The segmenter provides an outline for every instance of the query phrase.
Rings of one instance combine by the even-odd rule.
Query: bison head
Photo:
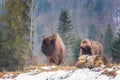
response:
[[[85,46],[87,47],[81,47],[82,53],[86,55],[92,55],[91,49],[92,50],[90,46]]]
[[[55,49],[55,45],[56,39],[54,37],[50,36],[51,37],[47,37],[43,38],[42,42],[41,51],[47,56],[51,56],[52,55],[52,51]]]

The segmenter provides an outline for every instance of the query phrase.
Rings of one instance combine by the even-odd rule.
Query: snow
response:
[[[50,69],[55,68],[55,66],[44,66],[40,68],[46,70],[52,70]]]
[[[35,75],[35,74],[39,73],[39,70],[37,69],[33,70],[30,70],[27,74],[31,75]]]
[[[94,80],[95,78],[98,74],[94,72],[89,71],[88,73],[86,70],[81,69],[76,71],[75,70],[74,74],[73,74],[69,77],[64,80],[72,80],[70,79],[79,80]]]
[[[120,75],[120,70],[119,70],[117,71],[115,72]]]
[[[44,71],[42,72],[37,69],[33,70],[30,70],[30,71],[26,73],[22,73],[17,76],[17,77],[12,79],[12,78],[9,77],[5,79],[0,79],[1,80],[120,80],[120,70],[118,70],[116,71],[117,75],[114,79],[112,76],[109,76],[101,74],[102,72],[103,71],[98,71],[96,72],[92,70],[87,68],[82,68],[84,69],[77,69],[68,71],[66,70],[49,71]],[[43,69],[51,70],[46,66],[42,66],[44,67],[40,67]],[[108,70],[112,71],[111,70],[113,69],[108,68]],[[56,68],[54,67],[56,66],[52,67],[50,68]]]
[[[120,75],[118,75],[112,80],[120,80]]]
[[[95,80],[110,80],[108,76],[104,75],[100,75],[102,76],[97,76],[99,77]]]
[[[3,76],[5,79],[9,78],[13,78],[14,75],[12,74],[6,74]]]
[[[21,74],[16,77],[15,80],[31,80],[32,76],[28,75],[26,72],[25,74]]]

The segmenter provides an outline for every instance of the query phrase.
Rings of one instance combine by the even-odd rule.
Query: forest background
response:
[[[23,66],[28,66],[32,64],[34,65],[39,63],[43,64],[47,63],[47,59],[46,58],[42,53],[40,49],[43,35],[47,36],[53,33],[59,33],[63,40],[67,48],[67,55],[65,59],[65,64],[68,65],[74,65],[74,64],[77,60],[79,56],[80,48],[80,43],[83,39],[87,38],[93,40],[99,41],[103,46],[104,50],[103,49],[103,54],[107,59],[110,62],[120,62],[120,29],[120,1],[118,0],[66,0],[0,0],[0,70],[13,70],[22,69],[25,67]]]

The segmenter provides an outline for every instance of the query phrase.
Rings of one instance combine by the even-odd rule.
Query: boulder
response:
[[[85,55],[81,55],[75,65],[77,68],[89,68],[98,67],[102,65],[106,65],[107,64],[106,59],[104,56],[92,55],[94,56]]]

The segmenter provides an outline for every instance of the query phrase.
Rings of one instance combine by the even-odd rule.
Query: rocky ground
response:
[[[110,64],[105,66],[103,65],[99,66],[101,67],[96,67],[91,69],[87,68],[77,68],[73,66],[50,66],[44,65],[30,66],[25,68],[23,72],[18,71],[14,72],[1,72],[0,74],[0,78],[1,76],[0,80],[120,80],[120,65],[116,64]]]

